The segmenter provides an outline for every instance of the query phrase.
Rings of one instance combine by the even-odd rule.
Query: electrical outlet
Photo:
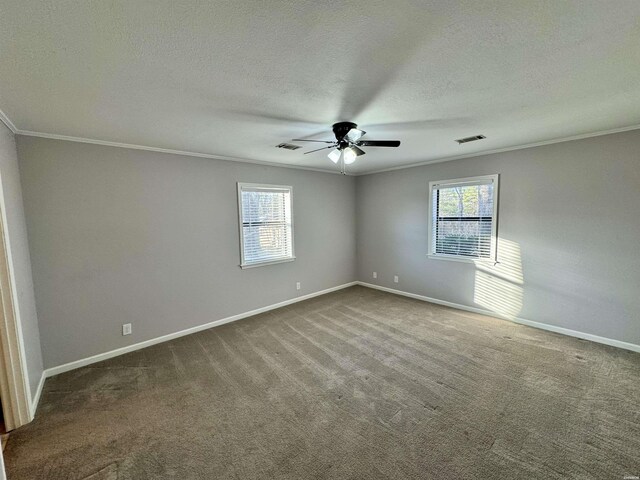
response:
[[[300,282],[296,282],[296,290],[300,290],[301,288],[301,284]]]
[[[377,272],[373,272],[373,278],[376,279],[377,279]]]
[[[396,274],[394,277],[394,283],[398,283],[399,282],[399,278]]]
[[[122,327],[122,336],[129,335],[132,333],[132,324],[130,323],[126,324],[123,324]]]

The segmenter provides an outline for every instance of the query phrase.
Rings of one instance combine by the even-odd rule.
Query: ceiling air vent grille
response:
[[[487,138],[483,135],[476,135],[474,136],[466,137],[461,139],[455,140],[458,144],[462,144],[479,140]]]
[[[275,147],[290,150],[296,150],[303,147],[287,143],[282,143],[280,144],[279,144]]]

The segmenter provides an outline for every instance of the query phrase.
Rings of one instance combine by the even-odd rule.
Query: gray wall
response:
[[[21,187],[14,134],[0,121],[0,178],[2,185],[2,192],[7,218],[6,231],[9,241],[13,274],[17,292],[18,311],[21,324],[26,360],[28,377],[32,398],[35,394],[43,372],[43,368],[33,283],[31,265]]]
[[[47,368],[355,280],[360,280],[431,297],[640,345],[640,255],[636,254],[640,228],[637,213],[640,197],[640,131],[636,131],[353,178],[335,175],[18,136],[18,149],[44,360]],[[500,173],[499,266],[480,268],[473,264],[427,259],[428,181]],[[297,261],[246,270],[239,269],[236,181],[293,185]],[[121,324],[133,322],[133,336],[122,337]],[[295,291],[295,281],[302,282],[302,292]],[[393,283],[393,274],[401,276],[398,284]]]
[[[358,279],[363,281],[464,305],[488,309],[498,313],[633,343],[640,344],[640,219],[640,130],[629,132],[358,177],[356,186]],[[500,173],[500,185],[498,266],[478,269],[474,264],[427,259],[428,183],[431,181]],[[394,273],[400,276],[399,284],[392,283]],[[378,280],[372,279],[372,271],[378,271]]]
[[[355,179],[338,175],[60,141],[18,136],[18,147],[44,361],[47,368],[86,357],[355,280]],[[296,261],[244,270],[240,269],[236,185],[236,181],[293,185]],[[121,324],[133,323],[133,335],[121,336]],[[300,293],[295,290],[296,280],[303,284]]]

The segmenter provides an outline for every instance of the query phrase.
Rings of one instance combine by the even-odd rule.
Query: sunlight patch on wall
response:
[[[479,260],[475,262],[476,268],[474,294],[474,302],[479,305],[493,312],[509,318],[516,318],[523,306],[523,289],[524,279],[522,267],[520,246],[516,243],[505,239],[498,238],[497,264]]]

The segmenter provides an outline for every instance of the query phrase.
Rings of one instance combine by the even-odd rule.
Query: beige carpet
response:
[[[640,354],[634,353],[363,288],[355,287],[149,348],[48,379],[35,421],[12,434],[5,455],[10,480],[31,479],[375,479],[379,478],[470,479],[622,479],[626,475],[640,475]]]

